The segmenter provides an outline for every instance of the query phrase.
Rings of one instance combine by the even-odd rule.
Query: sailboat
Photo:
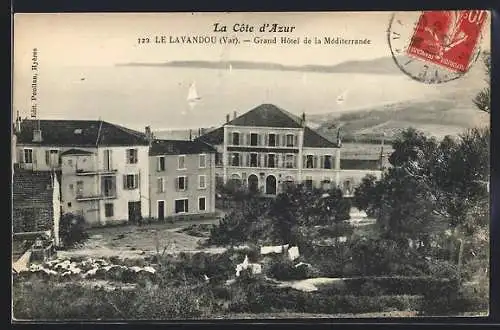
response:
[[[189,88],[187,99],[190,109],[193,109],[197,103],[201,100],[201,97],[198,95],[195,82],[192,82]]]
[[[347,93],[347,91],[345,91],[337,97],[337,104],[342,104],[345,100]]]
[[[229,64],[229,72],[231,75],[233,67],[231,66],[233,65]]]

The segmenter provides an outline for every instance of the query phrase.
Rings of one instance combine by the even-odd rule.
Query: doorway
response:
[[[266,179],[266,194],[271,195],[276,195],[277,190],[276,179],[273,175],[269,175]]]
[[[248,187],[250,192],[255,193],[258,191],[258,177],[254,174],[253,174],[248,177]]]
[[[164,220],[165,216],[165,202],[163,201],[158,201],[157,209],[158,213],[157,213],[159,221],[160,220]]]
[[[128,218],[129,222],[136,223],[138,223],[141,218],[141,202],[139,201],[135,201],[137,202],[128,202]]]

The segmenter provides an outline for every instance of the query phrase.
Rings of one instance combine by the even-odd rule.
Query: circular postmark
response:
[[[394,61],[401,71],[411,78],[420,82],[431,84],[438,84],[458,79],[467,73],[481,53],[480,45],[482,37],[481,31],[487,16],[487,12],[479,10],[461,10],[459,11],[431,11],[394,13],[391,17],[387,33],[388,44]]]

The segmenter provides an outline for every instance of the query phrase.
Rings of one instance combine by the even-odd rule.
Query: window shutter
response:
[[[185,185],[184,183],[184,189],[187,190],[188,188],[188,177],[186,177],[188,176],[184,177],[184,181]]]
[[[264,167],[265,167],[267,168],[269,163],[268,159],[269,155],[267,154],[262,155],[264,156]]]
[[[17,154],[18,160],[17,158],[18,163],[24,163],[24,153],[23,149],[19,149],[17,150]]]
[[[264,145],[267,146],[268,146],[268,142],[269,138],[268,140],[268,135],[266,132],[264,135]]]
[[[244,154],[245,160],[245,164],[248,168],[250,166],[250,162],[251,154],[246,153]]]
[[[176,177],[174,183],[174,189],[177,191],[179,191],[179,177]]]
[[[47,150],[45,152],[45,159],[46,165],[50,165],[50,152],[51,151]]]
[[[243,145],[243,138],[244,134],[240,134],[239,132],[238,136],[239,140],[239,145]]]
[[[305,154],[303,157],[303,168],[306,168],[307,166],[307,157]]]
[[[138,188],[140,185],[140,176],[141,175],[137,174],[135,176],[135,184],[134,188]]]
[[[318,168],[318,156],[314,156],[313,159],[313,168]]]
[[[320,156],[320,162],[319,167],[321,168],[325,168],[325,158],[324,156]]]
[[[293,159],[292,157],[293,163],[292,168],[296,168],[297,166],[297,156],[295,155],[293,155]]]
[[[37,164],[36,153],[36,149],[32,149],[32,162],[33,164]]]
[[[127,175],[123,175],[123,189],[127,189]]]
[[[297,147],[298,145],[297,141],[298,139],[297,135],[294,135],[293,140],[294,146]]]

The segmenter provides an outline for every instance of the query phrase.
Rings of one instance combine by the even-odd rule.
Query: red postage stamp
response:
[[[423,11],[416,26],[408,48],[406,53],[410,56],[433,63],[455,72],[463,73],[467,71],[473,58],[474,52],[481,38],[481,31],[487,18],[487,11],[483,10],[459,10],[457,11]]]

